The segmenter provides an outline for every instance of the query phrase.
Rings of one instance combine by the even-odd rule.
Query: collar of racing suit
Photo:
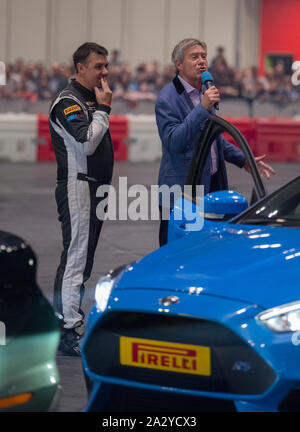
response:
[[[96,102],[96,100],[95,93],[83,86],[78,82],[77,82],[75,78],[73,78],[72,80],[71,78],[71,83],[77,91],[79,91],[81,95],[85,98],[86,101],[95,102]]]

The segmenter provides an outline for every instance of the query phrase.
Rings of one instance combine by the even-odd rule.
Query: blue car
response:
[[[193,159],[186,184],[196,184],[201,173],[210,147],[217,134],[227,131],[245,153],[252,172],[254,187],[251,206],[243,196],[233,191],[218,191],[205,196],[202,208],[194,196],[184,196],[177,200],[169,225],[168,244],[136,262],[115,270],[99,280],[96,289],[96,302],[88,317],[87,332],[82,344],[82,359],[89,397],[86,411],[187,411],[289,411],[300,410],[300,303],[299,285],[300,277],[300,176],[271,194],[266,193],[250,149],[242,135],[231,125],[218,117],[212,116]],[[173,215],[187,204],[194,217],[192,222],[186,211],[180,220]]]

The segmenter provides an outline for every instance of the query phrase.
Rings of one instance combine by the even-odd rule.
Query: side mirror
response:
[[[221,191],[218,191],[205,195],[204,200],[204,218],[208,220],[222,221],[226,221],[239,214],[248,208],[248,202],[246,198],[238,192],[230,190],[231,191],[225,190]]]

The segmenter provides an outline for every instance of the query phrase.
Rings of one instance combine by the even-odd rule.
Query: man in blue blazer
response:
[[[208,69],[207,52],[206,44],[196,39],[184,39],[173,49],[172,60],[176,68],[176,75],[172,82],[168,83],[159,93],[155,107],[156,119],[159,135],[162,142],[162,157],[158,182],[159,186],[165,185],[169,186],[180,185],[183,190],[190,163],[194,152],[199,141],[200,134],[205,125],[210,113],[214,110],[214,104],[220,102],[220,95],[218,89],[214,86],[207,89],[202,87],[201,74]],[[245,161],[244,154],[235,146],[219,136],[212,145],[211,151],[207,159],[203,175],[200,183],[204,186],[204,193],[228,188],[225,161],[232,163],[241,168],[249,169]],[[161,220],[159,240],[161,246],[167,242],[168,220],[162,217],[162,213],[166,214],[162,200],[161,193],[159,203]],[[256,158],[261,173],[267,177],[274,173],[273,169],[262,161],[265,155]],[[170,202],[171,209],[174,203]]]

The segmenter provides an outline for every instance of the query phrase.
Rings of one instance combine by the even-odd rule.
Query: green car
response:
[[[47,411],[53,409],[59,393],[59,376],[55,358],[60,336],[60,319],[54,312],[51,305],[43,295],[36,281],[37,258],[31,247],[22,239],[9,233],[0,231],[0,413],[4,411]]]

